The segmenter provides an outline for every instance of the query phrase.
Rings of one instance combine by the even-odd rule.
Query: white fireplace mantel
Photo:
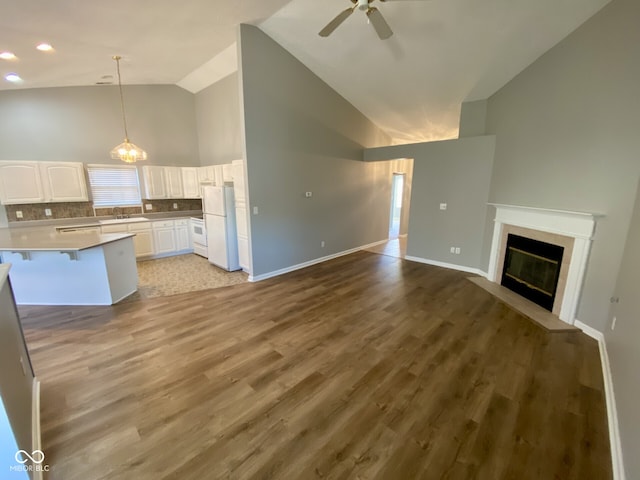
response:
[[[592,239],[595,229],[596,221],[600,214],[549,209],[490,203],[496,210],[495,222],[488,273],[488,279],[496,283],[500,283],[500,277],[502,272],[498,272],[500,245],[503,225],[511,225],[570,237],[574,239],[574,243],[567,280],[560,310],[559,318],[569,324],[574,324],[576,312]]]

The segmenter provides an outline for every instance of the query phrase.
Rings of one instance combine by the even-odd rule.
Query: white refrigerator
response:
[[[205,223],[207,239],[208,258],[209,262],[228,271],[240,270],[238,254],[238,249],[233,186],[204,186],[203,191],[203,215]]]

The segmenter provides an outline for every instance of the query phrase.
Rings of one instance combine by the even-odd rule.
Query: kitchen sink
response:
[[[145,221],[148,221],[148,219],[144,217],[136,217],[134,218],[127,218],[113,219],[99,220],[100,225],[101,224],[110,224],[129,223]]]

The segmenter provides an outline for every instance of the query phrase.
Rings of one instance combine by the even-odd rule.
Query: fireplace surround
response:
[[[500,284],[503,278],[505,254],[509,234],[514,235],[557,246],[563,249],[562,257],[558,264],[558,281],[552,304],[545,307],[567,323],[573,325],[576,319],[575,317],[597,218],[597,214],[499,204],[489,204],[496,208],[489,266],[487,278],[491,281]]]

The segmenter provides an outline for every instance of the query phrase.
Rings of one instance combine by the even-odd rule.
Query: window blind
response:
[[[137,170],[135,166],[88,165],[87,168],[94,207],[141,205],[141,199],[139,183]]]

